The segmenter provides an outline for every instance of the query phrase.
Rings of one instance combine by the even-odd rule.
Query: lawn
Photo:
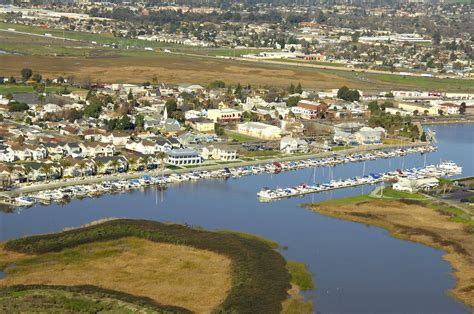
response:
[[[334,146],[333,148],[332,146],[332,151],[338,151],[345,150],[353,148],[353,146]]]
[[[383,197],[386,198],[405,199],[412,199],[423,200],[427,198],[422,194],[399,191],[392,189],[388,188],[384,188],[383,191]]]
[[[256,157],[258,158],[262,157],[266,158],[279,156],[281,153],[280,151],[272,150],[263,150],[261,151],[244,151],[240,153],[242,156],[251,157]]]
[[[0,85],[0,94],[17,93],[21,93],[34,92],[34,90],[33,86],[21,85],[14,85],[8,84],[10,85]],[[50,93],[55,93],[63,90],[63,86],[48,86],[45,88],[45,92]],[[68,90],[78,92],[76,91],[81,91],[81,89],[68,87]]]
[[[236,140],[239,142],[249,142],[259,140],[258,138],[253,137],[241,134],[234,132],[227,131],[226,133],[225,131],[225,136],[232,140]]]

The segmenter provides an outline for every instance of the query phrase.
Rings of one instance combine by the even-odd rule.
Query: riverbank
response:
[[[333,154],[344,155],[388,149],[392,149],[412,147],[417,147],[430,145],[430,143],[412,143],[408,144],[386,144],[362,146],[347,149],[334,152],[333,151],[309,154],[303,154],[284,156],[273,158],[248,160],[244,160],[227,163],[213,164],[205,164],[194,167],[162,170],[158,169],[146,171],[126,173],[120,173],[109,175],[100,175],[96,176],[57,180],[35,183],[26,183],[16,186],[12,190],[1,192],[0,197],[11,198],[21,194],[31,193],[36,192],[69,186],[91,184],[109,181],[135,179],[143,177],[144,175],[155,176],[159,176],[168,175],[172,173],[185,173],[193,171],[210,171],[222,169],[230,167],[238,167],[253,166],[271,162],[276,162],[297,161],[312,158],[323,158],[332,156]]]
[[[450,291],[452,295],[474,309],[474,240],[474,220],[458,222],[446,206],[433,200],[375,199],[367,195],[361,195],[353,197],[333,200],[318,203],[301,205],[304,207],[329,217],[356,222],[383,228],[389,231],[391,235],[398,238],[415,242],[443,250],[448,252],[442,257],[451,264],[454,269],[453,275],[456,279],[456,286]]]

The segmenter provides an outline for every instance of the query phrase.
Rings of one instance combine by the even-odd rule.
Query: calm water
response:
[[[363,163],[341,165],[331,170],[327,168],[308,169],[273,175],[267,174],[236,179],[208,181],[175,185],[162,192],[151,190],[104,196],[97,199],[75,200],[66,205],[37,206],[10,214],[0,213],[0,241],[32,234],[59,231],[66,227],[78,226],[101,218],[114,217],[139,218],[190,224],[212,229],[232,229],[261,235],[289,247],[281,253],[287,258],[305,262],[314,276],[317,289],[305,295],[315,301],[318,312],[325,313],[469,313],[468,309],[447,295],[447,290],[454,285],[449,264],[442,260],[443,251],[392,238],[382,229],[325,217],[296,206],[299,204],[369,192],[373,187],[362,187],[316,194],[270,203],[259,203],[255,193],[263,186],[290,186],[312,181],[315,174],[316,182],[326,182],[331,175],[335,178],[345,178],[366,173],[406,167],[423,166],[425,157],[420,155],[411,155],[405,157],[372,161]],[[474,125],[434,126],[437,132],[439,151],[425,156],[427,163],[436,163],[441,160],[452,160],[464,166],[464,175],[474,175]]]

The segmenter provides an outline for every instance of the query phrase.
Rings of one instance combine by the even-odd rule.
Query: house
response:
[[[76,177],[91,176],[96,173],[96,165],[92,160],[80,158],[75,158],[69,157],[64,160],[62,170],[63,177]]]
[[[156,141],[156,145],[157,145],[160,152],[164,152],[168,150],[171,150],[173,147],[169,141],[165,139],[159,139]]]
[[[14,160],[18,160],[22,161],[29,160],[36,160],[45,159],[47,156],[47,150],[42,144],[38,145],[32,145],[13,143],[8,143],[10,146],[10,148],[14,155]]]
[[[207,118],[213,121],[214,122],[237,122],[241,121],[242,111],[230,108],[226,108],[224,109],[209,109],[207,112]]]
[[[167,161],[167,163],[175,166],[194,165],[200,164],[203,162],[203,158],[198,154],[198,152],[192,149],[187,148],[184,148],[180,149],[170,150],[166,152],[168,156]]]
[[[100,130],[95,128],[91,128],[91,129],[84,130],[82,133],[85,140],[90,141],[101,141],[102,136],[104,133],[104,132]]]
[[[341,124],[334,125],[334,129],[333,142],[348,145],[354,145],[358,144],[357,140],[355,136],[355,133],[359,131],[364,125],[360,123],[339,123]]]
[[[413,102],[402,102],[398,104],[398,108],[402,110],[410,112],[414,114],[416,113],[420,115],[425,115],[423,114],[430,115],[438,115],[438,107],[436,106],[431,106],[423,103]]]
[[[381,143],[386,134],[386,130],[384,128],[380,127],[373,128],[367,127],[362,127],[359,131],[355,133],[355,137],[356,141],[360,144],[374,144]]]
[[[214,144],[216,145],[211,145],[202,147],[201,152],[202,157],[205,159],[210,159],[226,161],[232,161],[238,159],[238,154],[237,150],[234,146],[226,145],[222,145]]]
[[[448,114],[451,115],[455,115],[459,114],[460,105],[452,103],[449,103],[445,102],[447,103],[442,103],[438,105],[438,109],[443,111],[443,112]]]
[[[4,145],[3,143],[1,144],[0,145],[0,161],[7,162],[13,162],[15,159],[15,155],[13,151],[10,147],[11,146]]]
[[[61,177],[62,173],[62,169],[58,164],[52,163],[46,163],[30,162],[22,165],[24,169],[24,174],[28,181],[42,181],[50,179],[57,179]]]
[[[422,190],[426,191],[434,188],[438,186],[440,181],[436,178],[428,178],[418,179],[404,178],[402,177],[398,179],[398,182],[394,183],[392,187],[396,190],[400,191],[411,192],[416,192]]]
[[[66,153],[66,157],[67,156],[77,157],[82,155],[82,151],[81,148],[78,143],[66,143],[63,148]]]
[[[248,122],[237,125],[237,131],[240,133],[259,138],[266,139],[277,139],[281,138],[282,131],[279,127],[258,122]]]
[[[186,124],[191,126],[191,127],[197,131],[202,132],[214,132],[215,123],[212,120],[203,118],[197,118],[193,119],[186,120]]]
[[[133,141],[129,141],[125,146],[126,149],[132,151],[137,152],[144,155],[153,155],[161,151],[165,150],[159,145],[155,142],[147,140],[142,140],[137,142]]]
[[[161,132],[167,134],[175,134],[181,130],[181,126],[179,122],[176,119],[168,118],[162,121],[161,120],[159,127]]]
[[[194,85],[190,84],[181,84],[177,86],[180,93],[184,92],[191,93],[198,93],[204,91],[205,89],[203,86],[195,84]]]
[[[280,150],[288,154],[299,153],[307,153],[309,150],[309,144],[304,140],[298,138],[294,138],[290,136],[286,136],[281,139],[280,144]]]
[[[94,158],[94,162],[97,170],[97,173],[102,174],[110,174],[119,172],[120,173],[128,171],[128,163],[127,159],[123,156],[108,156],[106,157],[98,157]]]
[[[59,133],[62,135],[72,135],[70,136],[76,135],[80,135],[80,129],[71,126],[67,126],[65,127],[60,129]]]
[[[310,120],[319,119],[325,117],[325,113],[328,108],[326,104],[307,100],[302,100],[294,107],[290,109],[296,116],[306,120]]]
[[[168,137],[167,140],[170,144],[172,147],[172,149],[178,149],[183,147],[181,143],[178,139],[179,138],[173,137]]]
[[[81,148],[82,154],[85,157],[93,157],[91,158],[100,157],[109,157],[115,155],[116,151],[115,145],[111,144],[104,143],[98,142],[85,142],[79,144],[80,148]]]
[[[129,139],[130,139],[130,135],[126,132],[120,131],[113,131],[112,133],[106,134],[101,137],[100,142],[105,143],[110,143],[116,146],[125,146]]]

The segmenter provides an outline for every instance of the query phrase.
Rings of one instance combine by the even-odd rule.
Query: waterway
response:
[[[319,313],[470,313],[469,309],[446,293],[455,284],[450,265],[442,259],[443,251],[393,238],[383,229],[326,217],[299,207],[298,204],[360,194],[369,192],[373,187],[367,186],[321,193],[269,203],[259,203],[255,193],[265,186],[273,187],[280,186],[284,187],[313,182],[321,183],[333,178],[342,178],[376,172],[419,166],[450,159],[464,167],[463,175],[474,175],[474,125],[448,125],[430,127],[437,132],[439,151],[425,155],[416,155],[341,165],[334,168],[305,169],[278,174],[266,174],[226,180],[207,180],[173,185],[163,192],[150,189],[103,196],[96,199],[74,200],[65,205],[36,206],[11,213],[0,212],[0,241],[33,234],[59,231],[67,227],[76,227],[102,218],[137,218],[189,224],[210,229],[230,229],[257,234],[276,241],[287,248],[281,252],[286,258],[302,261],[307,264],[314,277],[317,289],[306,294],[307,298],[313,300]]]

